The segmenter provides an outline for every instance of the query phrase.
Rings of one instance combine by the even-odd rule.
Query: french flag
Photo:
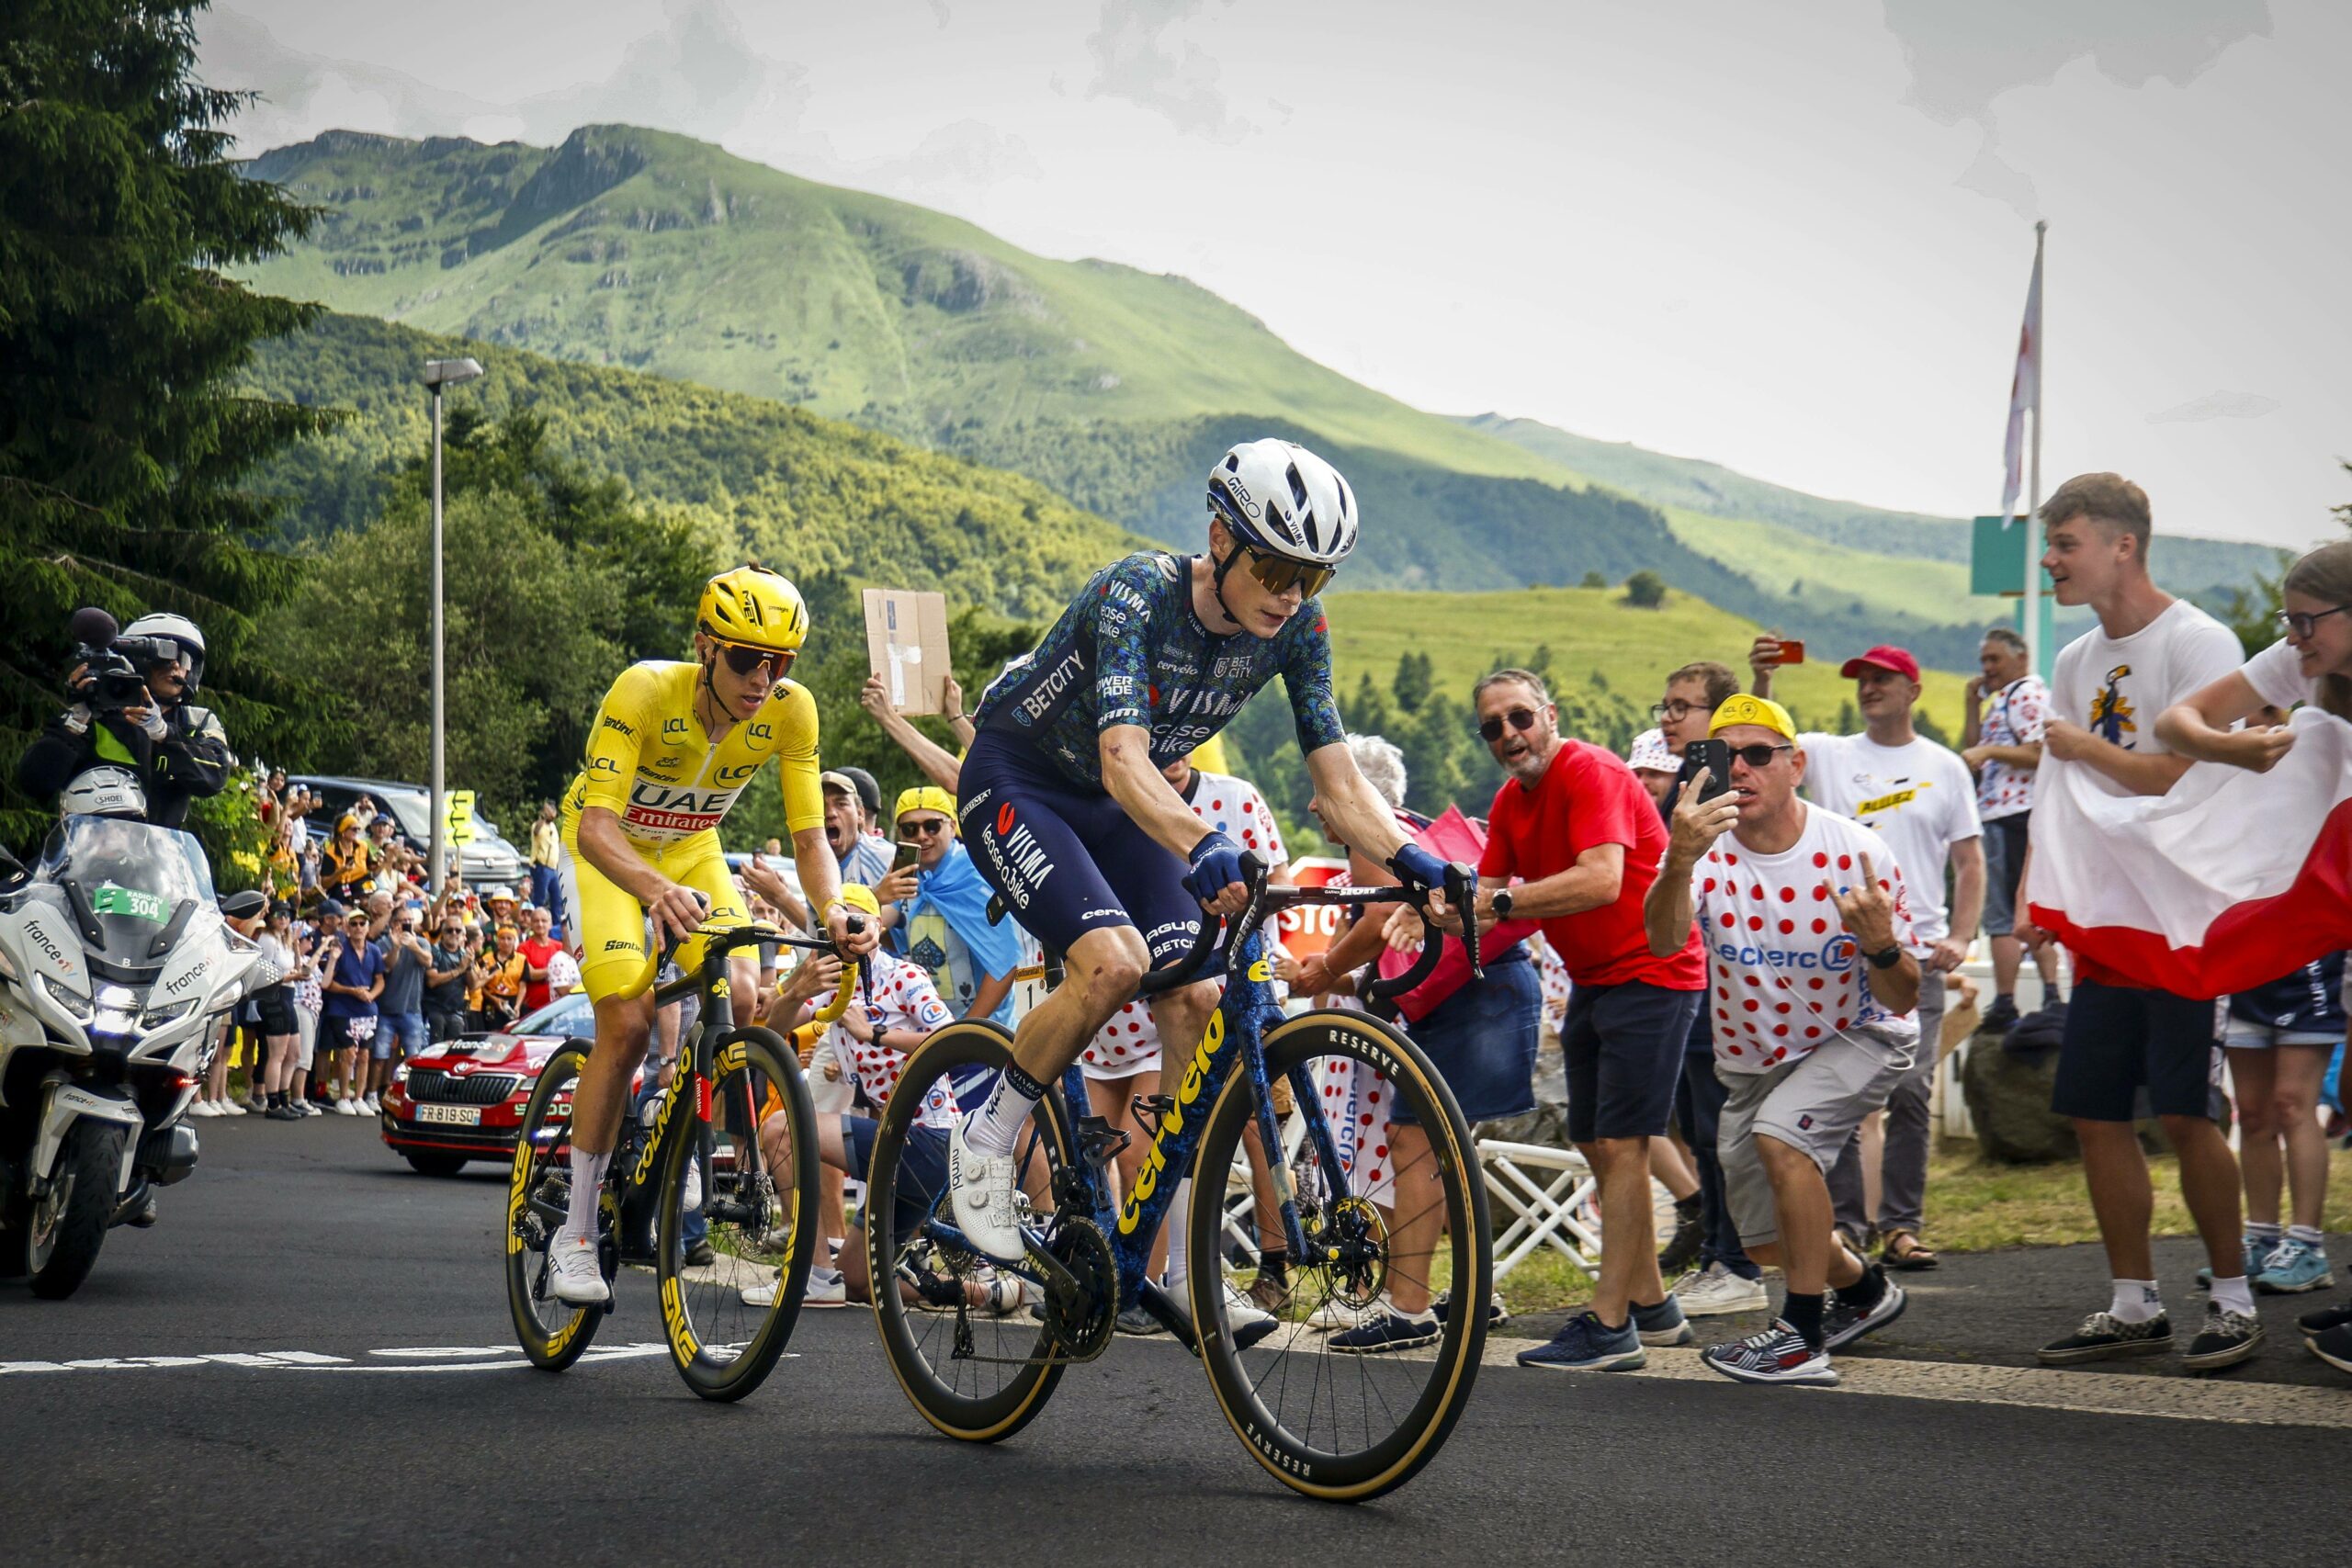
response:
[[[2055,933],[2077,956],[2133,984],[2204,998],[2252,988],[2352,944],[2352,725],[2308,706],[2291,716],[2295,744],[2267,774],[2216,763],[2195,763],[2163,797],[2112,795],[2094,771],[2045,755],[2039,770],[2026,901],[2031,921]]]

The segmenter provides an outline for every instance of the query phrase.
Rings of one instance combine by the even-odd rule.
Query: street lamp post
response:
[[[430,395],[432,424],[431,493],[432,526],[431,640],[432,651],[431,829],[429,866],[431,897],[437,906],[444,890],[447,825],[445,763],[446,715],[445,710],[442,454],[442,388],[479,378],[483,369],[474,358],[427,360],[422,377]]]

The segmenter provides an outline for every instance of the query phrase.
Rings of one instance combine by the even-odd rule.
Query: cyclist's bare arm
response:
[[[1364,780],[1346,745],[1335,743],[1308,751],[1305,759],[1316,793],[1324,804],[1323,816],[1340,840],[1383,867],[1408,840],[1385,799]]]
[[[1125,813],[1155,840],[1182,859],[1188,859],[1194,846],[1210,831],[1150,760],[1150,731],[1140,725],[1115,725],[1100,732],[1099,753],[1104,787]]]
[[[644,907],[660,932],[680,940],[692,934],[703,918],[702,905],[693,893],[662,874],[642,857],[624,834],[618,814],[605,807],[589,806],[582,810],[576,835],[580,852],[593,866]]]

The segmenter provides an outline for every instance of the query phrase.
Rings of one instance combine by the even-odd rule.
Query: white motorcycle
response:
[[[30,870],[0,850],[0,1274],[24,1274],[38,1296],[67,1297],[89,1273],[108,1228],[146,1215],[154,1188],[185,1179],[198,1161],[198,1136],[185,1117],[221,1035],[220,1020],[246,994],[284,978],[254,944],[226,926],[204,852],[191,835],[119,818],[66,816]],[[259,894],[232,895],[233,913]]]

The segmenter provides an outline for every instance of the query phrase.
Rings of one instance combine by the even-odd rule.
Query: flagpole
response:
[[[2029,503],[2025,534],[2025,558],[2022,618],[2030,673],[2043,674],[2040,604],[2040,558],[2043,549],[2037,516],[2041,500],[2041,454],[2046,366],[2046,298],[2038,314],[2034,344],[2035,379],[2030,464]],[[2037,289],[2045,287],[2042,267],[2047,220],[2037,220],[2034,275]]]

